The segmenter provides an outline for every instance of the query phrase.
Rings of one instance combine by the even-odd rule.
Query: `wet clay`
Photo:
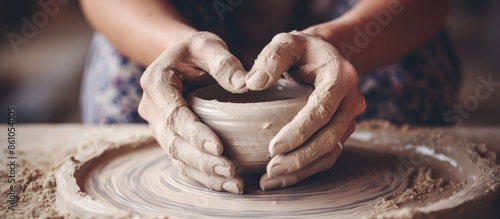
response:
[[[269,143],[273,138],[286,124],[290,122],[305,105],[313,87],[282,79],[274,86],[269,89],[257,92],[255,91],[242,94],[233,94],[216,85],[208,86],[195,91],[191,96],[189,104],[194,113],[198,116],[200,120],[214,131],[220,139],[224,147],[223,155],[229,158],[236,166],[237,174],[241,176],[248,175],[263,175],[266,171],[266,166],[271,159],[269,148]]]
[[[479,208],[482,217],[492,217],[493,201],[499,194],[500,167],[496,155],[488,150],[484,145],[453,137],[440,130],[417,129],[406,127],[395,127],[385,122],[362,123],[344,147],[344,152],[332,169],[321,172],[295,185],[285,189],[265,192],[259,189],[257,183],[248,183],[244,195],[215,192],[178,173],[168,158],[152,138],[131,139],[130,143],[105,145],[99,149],[94,149],[70,158],[57,173],[57,206],[61,213],[81,217],[131,217],[135,216],[185,218],[231,218],[238,217],[261,218],[330,218],[337,216],[348,218],[414,218],[449,217],[472,214]]]
[[[386,198],[382,198],[381,202],[378,202],[376,208],[381,210],[386,209],[397,209],[401,207],[410,205],[414,206],[436,195],[446,191],[456,191],[462,187],[466,182],[462,181],[447,180],[443,178],[436,178],[432,176],[432,170],[427,167],[421,167],[419,168],[413,168],[408,171],[408,188],[400,192],[398,192]]]

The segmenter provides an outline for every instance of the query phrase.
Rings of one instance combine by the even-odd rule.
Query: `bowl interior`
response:
[[[193,92],[193,96],[205,100],[209,101],[216,100],[220,102],[235,103],[254,103],[275,101],[295,99],[303,97],[308,95],[314,90],[310,86],[291,81],[290,80],[280,79],[276,84],[268,89],[261,91],[251,91],[241,94],[234,94],[227,91],[219,85],[217,84],[210,85],[199,89]]]

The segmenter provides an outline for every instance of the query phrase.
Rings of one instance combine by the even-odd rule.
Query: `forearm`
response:
[[[332,44],[344,54],[361,74],[385,64],[398,60],[406,54],[424,43],[442,27],[449,10],[451,4],[450,0],[433,1],[431,0],[420,0],[416,1],[406,0],[385,0],[381,1],[361,0],[354,8],[337,19],[308,28],[305,32],[321,37]]]
[[[188,25],[172,4],[168,1],[146,0],[139,1],[135,0],[81,0],[80,2],[85,15],[93,27],[98,31],[104,34],[120,51],[133,60],[145,66],[151,64],[161,53],[172,45],[197,31]]]

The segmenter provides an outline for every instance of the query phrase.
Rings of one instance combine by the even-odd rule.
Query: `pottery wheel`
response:
[[[317,174],[289,188],[264,192],[259,189],[257,182],[247,184],[243,195],[212,191],[180,174],[160,147],[150,137],[130,144],[109,146],[101,151],[83,155],[69,160],[60,170],[57,176],[58,207],[66,212],[82,217],[99,215],[115,217],[130,216],[153,217],[194,218],[233,218],[238,217],[261,218],[331,218],[337,216],[343,218],[358,218],[362,216],[379,214],[374,207],[381,199],[405,190],[409,185],[408,175],[401,174],[402,160],[408,159],[403,151],[416,151],[409,147],[383,146],[402,143],[391,138],[374,137],[369,133],[358,132],[353,135],[363,141],[350,139],[339,159],[332,169]],[[445,198],[460,200],[470,200],[482,196],[488,183],[478,180],[479,174],[469,167],[453,167],[453,157],[447,157],[442,153],[438,159],[428,154],[420,160],[427,166],[437,166],[431,169],[436,173],[448,173],[440,176],[451,180],[459,179],[464,180],[468,177],[475,177],[475,187],[462,189],[469,192],[463,194],[450,192],[434,201]],[[430,205],[428,201],[424,210],[431,212],[436,205]],[[396,153],[387,153],[388,148],[395,148]],[[453,170],[458,169],[463,172],[463,177]],[[435,152],[450,150],[446,148]],[[439,148],[431,147],[432,151]]]
[[[244,216],[253,217],[299,217],[324,215],[347,216],[355,212],[362,213],[371,209],[376,200],[406,188],[406,178],[398,177],[384,178],[378,177],[387,171],[396,173],[397,163],[397,158],[390,156],[378,154],[374,155],[362,150],[346,150],[333,169],[319,174],[293,187],[280,190],[264,192],[254,185],[248,185],[244,195],[237,195],[212,191],[180,174],[159,147],[150,147],[139,151],[122,155],[96,168],[84,183],[84,191],[97,198],[105,199],[114,205],[122,209],[126,209],[142,215],[155,216],[165,215],[182,217],[190,214],[217,217],[227,217],[231,218]],[[372,165],[367,165],[364,161],[371,161]]]

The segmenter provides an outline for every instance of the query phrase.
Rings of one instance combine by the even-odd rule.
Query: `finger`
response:
[[[157,118],[157,116],[158,114],[154,104],[148,94],[144,92],[142,96],[141,100],[138,107],[138,113],[145,121],[149,122],[151,119],[152,118]]]
[[[244,184],[242,179],[238,177],[232,177],[230,178],[213,175],[211,175],[193,168],[186,164],[177,160],[172,160],[174,164],[182,174],[188,177],[193,179],[207,187],[213,190],[220,191],[225,191],[237,194],[242,194],[244,190]]]
[[[341,142],[340,140],[342,147],[346,141],[355,130],[356,128],[356,124],[355,119],[353,119],[350,124],[349,126],[342,137]]]
[[[334,163],[329,164],[327,163],[326,166],[325,170],[331,168],[334,164],[340,155],[344,148],[344,144],[345,142],[352,133],[354,132],[355,128],[355,120],[353,120],[350,124],[348,128],[344,134],[342,138],[341,142],[337,143],[336,147],[334,150],[333,154],[336,154],[330,158],[329,157],[327,161],[333,161],[330,159],[333,159]],[[320,163],[324,162],[320,160],[323,158],[319,158],[319,161],[316,162]],[[307,176],[303,177],[305,178],[299,179],[299,181],[303,179],[309,177]],[[321,167],[317,172],[318,172],[322,171]],[[340,152],[337,151],[340,149]],[[333,152],[328,152],[331,153]]]
[[[287,187],[296,183],[314,174],[324,170],[330,169],[334,164],[338,158],[342,151],[341,146],[336,146],[333,151],[329,152],[318,159],[298,171],[273,178],[269,177],[267,173],[263,175],[260,180],[260,186],[263,191]]]
[[[342,115],[350,112],[342,112],[335,116],[330,122],[322,128],[301,146],[294,150],[285,154],[281,154],[274,157],[267,166],[267,171],[270,177],[275,177],[296,171],[316,160],[325,154],[335,149],[335,148],[343,136],[354,116],[348,116]]]
[[[202,152],[188,143],[188,142],[181,138],[172,134],[167,136],[165,140],[168,141],[167,146],[165,149],[169,156],[173,159],[179,160],[188,165],[194,168],[212,175],[216,174],[221,176],[230,177],[234,176],[235,172],[235,168],[233,164],[226,158],[222,156],[216,156]]]
[[[198,147],[199,149],[214,155],[221,155],[223,150],[222,144],[217,136],[210,128],[203,124],[187,106],[187,104],[183,97],[181,92],[182,88],[182,84],[179,78],[175,76],[174,69],[166,69],[160,74],[152,73],[151,76],[141,78],[141,84],[145,90],[146,99],[143,98],[149,105],[144,104],[144,107],[140,106],[139,110],[146,115],[150,111],[156,111],[154,116],[147,120],[149,123],[153,123],[156,128],[167,127],[174,133],[180,136],[194,146]],[[156,86],[156,82],[149,82],[152,80],[162,80],[164,86]],[[162,121],[161,125],[155,124]],[[147,83],[152,84],[148,87]]]
[[[234,55],[230,53],[227,46],[222,39],[211,33],[204,33],[200,36],[192,40],[190,47],[190,53],[192,56],[191,62],[197,67],[208,73],[225,89],[234,93],[242,93],[247,90],[245,81],[246,73],[241,63]]]
[[[299,54],[302,54],[304,43],[297,43],[302,40],[296,35],[286,33],[282,33],[275,36],[272,40],[262,51],[257,58],[252,68],[246,78],[247,87],[252,90],[263,90],[269,88],[277,82],[283,73],[289,69],[299,58]]]
[[[153,116],[148,119],[157,139],[162,146],[173,159],[181,160],[192,167],[210,174],[216,174],[229,177],[234,176],[235,170],[234,166],[230,161],[223,157],[213,155],[220,155],[222,151],[221,143],[213,131],[199,121],[197,117],[186,107],[186,103],[182,98],[180,91],[174,85],[179,82],[177,78],[166,75],[165,80],[167,86],[161,87],[157,87],[157,92],[151,92],[153,98],[157,98],[156,102],[145,92],[142,102],[143,106],[155,106],[153,107],[140,107],[141,114],[147,114]],[[212,154],[204,153],[196,148],[197,147]],[[167,74],[172,71],[166,71],[165,74]],[[163,120],[167,124],[162,124]],[[165,118],[165,120],[161,119],[156,118]]]
[[[332,90],[326,90],[326,82],[322,82],[315,89],[310,96],[306,104],[289,123],[282,128],[270,142],[269,147],[270,153],[273,157],[277,155],[285,153],[294,149],[305,142],[309,138],[319,129],[329,122],[336,110],[343,97],[342,91],[333,86]]]
[[[158,118],[158,113],[154,104],[149,96],[144,92],[141,100],[138,107],[138,112],[141,117],[146,121],[148,122],[148,124],[149,128],[152,133],[153,137],[154,135],[157,140],[158,133],[156,127],[157,124],[154,122],[149,122],[153,120],[150,118]],[[164,142],[158,142],[164,149],[166,146],[166,144],[161,144]]]
[[[316,69],[315,89],[310,96],[307,103],[301,111],[295,116],[293,120],[282,128],[275,137],[271,140],[269,148],[272,156],[288,152],[294,149],[303,143],[322,127],[329,122],[342,100],[346,95],[348,91],[357,89],[357,84],[356,80],[350,79],[344,79],[339,77],[349,77],[355,70],[352,66],[341,61],[338,65],[326,65],[321,68]],[[338,75],[335,77],[332,75]]]
[[[358,97],[355,95],[349,95],[343,101],[338,111],[328,124],[323,127],[301,146],[294,150],[288,153],[275,156],[269,163],[267,166],[267,171],[270,177],[275,177],[296,171],[301,169],[325,154],[335,149],[339,142],[341,142],[347,133],[351,134],[354,128],[352,125],[354,119],[357,115],[357,112],[350,110],[357,105]]]
[[[213,155],[221,155],[223,151],[222,144],[216,134],[207,126],[201,122],[189,108],[185,106],[177,107],[166,120],[167,124],[171,126],[172,131],[197,148]]]

